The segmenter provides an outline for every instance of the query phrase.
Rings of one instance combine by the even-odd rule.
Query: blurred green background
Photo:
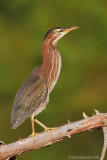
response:
[[[16,93],[22,83],[29,75],[34,68],[42,63],[41,45],[45,34],[48,29],[59,26],[60,27],[79,26],[79,29],[71,32],[61,39],[58,44],[58,48],[62,56],[62,70],[58,81],[53,91],[50,96],[50,100],[46,109],[36,118],[50,127],[59,126],[67,123],[67,120],[74,121],[82,119],[82,111],[86,112],[88,116],[92,116],[94,109],[98,109],[101,112],[106,112],[107,102],[107,1],[103,0],[92,0],[94,1],[86,0],[77,1],[71,0],[64,0],[66,1],[58,0],[51,1],[37,0],[20,0],[16,1],[12,0],[1,0],[0,3],[0,139],[6,143],[10,143],[19,139],[20,138],[24,138],[31,134],[31,128],[30,119],[26,120],[22,125],[15,130],[11,130],[10,120],[13,101]],[[72,137],[71,139],[66,139],[62,142],[54,144],[52,146],[28,152],[21,155],[17,158],[20,160],[36,159],[41,160],[52,160],[56,159],[67,160],[73,158],[69,156],[100,156],[101,151],[103,144],[103,135],[102,130],[99,129],[94,131],[80,134]],[[44,130],[35,123],[35,128],[38,133]]]

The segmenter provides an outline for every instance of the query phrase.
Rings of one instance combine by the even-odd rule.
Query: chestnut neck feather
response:
[[[43,63],[42,67],[45,72],[45,77],[48,85],[49,93],[51,92],[53,88],[56,83],[60,73],[61,67],[61,56],[57,48],[56,49],[56,45],[53,45],[53,40],[54,42],[55,36],[54,39],[45,40],[42,45],[43,62]]]

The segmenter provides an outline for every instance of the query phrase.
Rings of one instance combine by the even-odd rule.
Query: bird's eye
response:
[[[56,33],[61,31],[61,29],[55,29],[55,31]]]

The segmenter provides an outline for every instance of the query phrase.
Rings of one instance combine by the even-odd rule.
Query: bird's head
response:
[[[80,28],[76,26],[74,27],[70,27],[66,28],[56,27],[49,30],[48,31],[45,36],[44,41],[47,40],[51,41],[53,45],[56,45],[57,41],[61,38],[66,34],[72,30],[74,30],[78,28]]]

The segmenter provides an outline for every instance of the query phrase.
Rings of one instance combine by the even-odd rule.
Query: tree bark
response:
[[[68,123],[62,126],[58,127],[58,130],[51,130],[51,134],[47,131],[37,134],[34,138],[30,137],[24,138],[26,139],[21,139],[13,143],[9,144],[5,144],[0,146],[0,160],[4,159],[21,154],[21,153],[29,151],[34,149],[38,149],[52,144],[56,142],[61,141],[65,138],[67,137],[69,138],[73,135],[84,132],[96,129],[97,128],[102,128],[106,125],[105,122],[107,122],[107,113],[100,113],[96,111],[96,115],[95,115],[91,117],[86,116],[86,115],[84,112],[83,115],[84,119],[74,122],[71,123],[69,120]]]

